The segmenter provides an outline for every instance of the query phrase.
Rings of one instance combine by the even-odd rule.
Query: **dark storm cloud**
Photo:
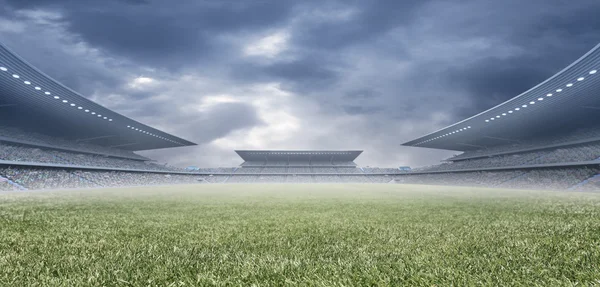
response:
[[[343,98],[352,100],[353,99],[372,99],[381,96],[381,92],[378,91],[373,89],[365,88],[364,89],[360,89],[347,92],[344,96]]]
[[[480,112],[517,95],[551,76],[600,42],[600,2],[595,0],[565,1],[531,0],[479,1],[216,1],[70,0],[0,0],[0,16],[11,21],[33,21],[21,11],[58,11],[60,18],[44,20],[51,23],[28,26],[28,35],[6,32],[1,40],[8,43],[27,59],[55,78],[87,96],[96,94],[99,100],[120,112],[202,144],[222,138],[235,131],[246,131],[270,124],[262,121],[257,107],[250,100],[232,103],[220,103],[202,111],[190,108],[206,95],[243,95],[245,90],[229,93],[231,87],[278,83],[284,91],[313,102],[320,112],[305,111],[295,116],[301,122],[312,121],[325,123],[321,126],[310,125],[311,130],[327,129],[306,148],[353,145],[366,150],[364,157],[367,164],[378,165],[373,161],[415,164],[431,163],[440,156],[425,149],[398,149],[398,144]],[[178,86],[177,79],[189,74],[209,83],[200,87],[125,89],[134,76],[144,74],[143,67],[156,68],[146,76]],[[245,46],[279,30],[290,35],[281,51],[270,56],[244,54]],[[83,43],[100,54],[81,54],[69,59],[73,51],[66,48]],[[172,149],[161,157],[186,162],[189,153]],[[41,28],[45,25],[62,27],[50,34]],[[116,59],[95,66],[93,62],[97,58]],[[288,144],[305,137],[302,132],[296,132]],[[203,146],[195,152],[214,151],[214,147]],[[104,97],[109,94],[117,94],[116,101]]]
[[[46,8],[61,11],[70,31],[82,37],[86,42],[114,53],[135,59],[144,63],[165,66],[169,68],[177,68],[200,59],[207,61],[216,51],[221,55],[226,52],[227,47],[218,45],[213,39],[222,32],[233,33],[239,31],[259,29],[280,23],[286,19],[292,6],[288,1],[183,1],[175,3],[168,1],[125,1],[111,0],[59,1],[31,1],[9,0],[10,4],[17,8],[40,9]]]
[[[349,114],[374,114],[381,111],[384,108],[378,107],[356,106],[350,105],[349,105],[342,105],[343,109]]]
[[[346,48],[351,45],[364,42],[376,38],[390,29],[410,22],[413,17],[414,10],[427,1],[418,0],[420,1],[408,0],[404,1],[390,0],[378,0],[374,1],[354,2],[329,2],[332,6],[323,5],[323,7],[328,8],[330,13],[335,13],[348,8],[355,8],[357,14],[346,21],[317,21],[303,25],[296,30],[297,34],[294,39],[294,44],[300,46],[318,47],[320,49],[324,49],[333,50],[341,48]]]
[[[460,107],[453,112],[456,120],[473,115],[507,100],[527,90],[548,78],[571,63],[600,42],[600,16],[600,2],[588,0],[575,3],[567,1],[537,1],[480,2],[486,5],[479,5],[463,17],[464,21],[446,22],[439,29],[440,34],[451,33],[458,37],[498,37],[506,44],[519,48],[523,53],[501,58],[495,56],[474,55],[478,60],[468,63],[457,63],[453,65],[446,65],[445,76],[439,79],[454,89],[462,89],[469,98],[469,106]]]

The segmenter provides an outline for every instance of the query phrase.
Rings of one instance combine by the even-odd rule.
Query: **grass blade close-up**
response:
[[[468,285],[487,286],[591,286],[600,284],[600,194],[403,185],[335,185],[321,184],[281,185],[240,184],[236,185],[209,185],[8,193],[0,194],[0,286],[279,286],[283,285],[324,286],[464,286]]]

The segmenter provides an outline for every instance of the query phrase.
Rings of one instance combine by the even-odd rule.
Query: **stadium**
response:
[[[438,165],[416,168],[362,167],[354,163],[363,150],[235,150],[241,163],[233,167],[177,167],[159,164],[135,152],[191,146],[197,144],[146,125],[93,102],[43,73],[5,46],[0,44],[0,192],[0,286],[33,285],[37,282],[62,282],[67,285],[92,285],[135,284],[183,286],[216,285],[403,285],[558,285],[578,282],[597,284],[598,241],[597,196],[592,191],[600,191],[600,72],[600,45],[542,83],[509,100],[469,118],[402,144],[405,149],[438,149],[458,152]],[[567,211],[576,204],[576,211]]]

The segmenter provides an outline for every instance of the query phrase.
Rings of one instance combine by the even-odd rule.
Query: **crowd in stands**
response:
[[[225,175],[211,175],[207,176],[202,176],[201,179],[203,182],[208,183],[223,183],[231,176]]]
[[[582,182],[599,173],[600,169],[596,168],[582,167],[574,167],[570,168],[548,168],[521,170],[493,171],[462,172],[446,173],[419,174],[398,176],[394,178],[394,183],[417,184],[442,185],[471,186],[491,187],[523,189],[566,190],[573,187]]]
[[[70,150],[76,152],[90,153],[104,155],[142,160],[149,160],[146,158],[138,155],[131,151],[112,148],[91,144],[84,141],[77,142],[72,140],[67,140],[55,137],[52,137],[37,133],[24,131],[15,127],[0,126],[0,137],[2,140],[9,141],[14,140],[17,142],[40,146],[59,148]]]
[[[180,169],[137,160],[111,157],[94,154],[89,154],[61,151],[52,149],[26,146],[12,143],[0,142],[0,160],[24,162],[49,163],[69,165],[96,167],[103,167],[129,169],[134,169],[158,171],[181,171]]]
[[[257,175],[254,182],[261,183],[281,183],[286,181],[286,175]]]
[[[464,152],[449,159],[453,161],[478,156],[483,156],[492,155],[500,153],[516,152],[520,150],[533,149],[542,149],[545,147],[556,145],[563,145],[571,143],[591,141],[600,140],[600,127],[596,127],[594,128],[585,128],[576,130],[569,134],[565,135],[561,133],[553,137],[536,139],[529,141],[524,141],[507,145],[496,146],[483,149]]]
[[[356,166],[355,162],[349,161],[338,162],[320,161],[278,161],[246,161],[241,164],[241,166],[246,167],[260,166],[261,167],[265,166],[269,167],[286,166],[292,167],[292,166],[296,167],[309,166]]]
[[[235,167],[220,167],[216,168],[199,168],[193,171],[194,172],[202,173],[219,174],[231,174],[235,172],[237,168]]]
[[[551,149],[503,155],[492,156],[488,157],[454,161],[418,170],[419,171],[445,171],[471,169],[491,168],[496,167],[516,167],[524,165],[533,165],[576,162],[597,160],[600,156],[600,143],[592,143],[569,146]]]
[[[13,167],[0,168],[0,177],[4,178],[13,182],[17,185],[30,190],[49,189],[81,188],[104,187],[133,186],[164,185],[190,183],[201,183],[199,176],[190,175],[186,175],[133,172],[105,171],[97,171],[70,169],[48,168]],[[4,188],[8,183],[2,181]],[[15,189],[14,184],[11,189]]]

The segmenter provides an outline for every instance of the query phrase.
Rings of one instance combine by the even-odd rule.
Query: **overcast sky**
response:
[[[204,167],[233,166],[241,163],[233,149],[361,149],[365,152],[356,160],[359,165],[390,167],[402,165],[419,166],[435,163],[455,152],[399,146],[404,142],[454,123],[513,97],[549,77],[581,56],[600,41],[600,0],[495,0],[389,1],[179,0],[175,1],[131,0],[0,0],[0,40],[35,66],[88,98],[144,123],[195,142],[199,146],[160,150],[142,153],[160,161],[180,166],[195,165]]]

